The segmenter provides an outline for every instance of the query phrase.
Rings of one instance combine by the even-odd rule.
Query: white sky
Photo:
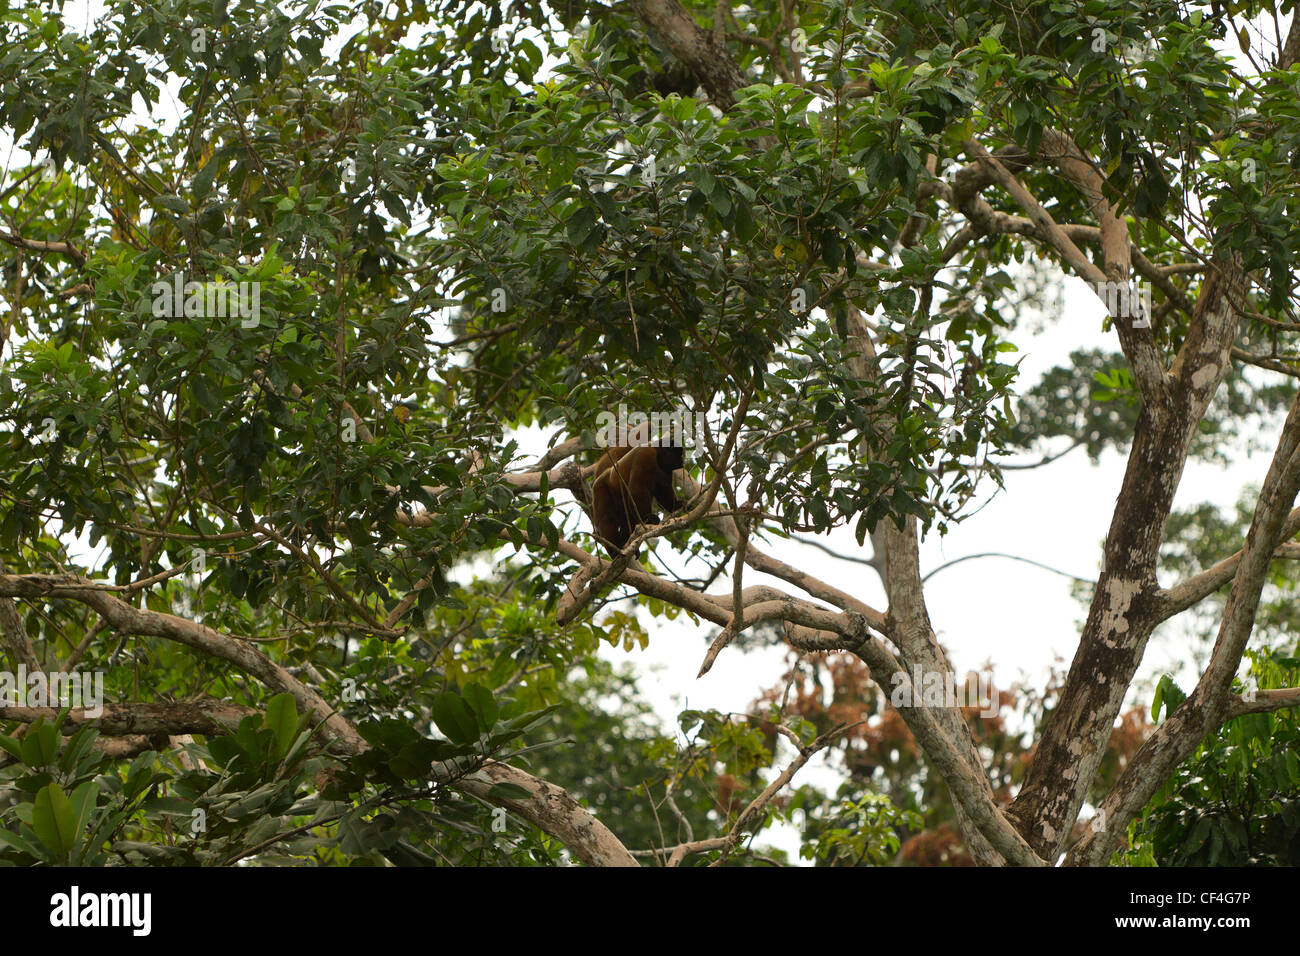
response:
[[[1087,609],[1071,597],[1070,580],[1022,563],[996,558],[986,558],[962,563],[935,576],[925,587],[931,619],[959,674],[992,664],[995,682],[1002,688],[1026,676],[1040,689],[1054,659],[1069,665]],[[1040,469],[1005,472],[1006,489],[976,515],[953,527],[944,538],[933,532],[921,545],[923,574],[950,559],[981,552],[998,551],[1030,558],[1082,577],[1094,578],[1125,468],[1125,457],[1108,451],[1094,468],[1082,448]],[[659,624],[648,651],[612,652],[652,669],[646,686],[660,713],[675,714],[678,706],[742,711],[759,690],[778,679],[783,652],[743,654],[728,648],[704,679],[694,678],[707,645],[697,631],[709,632],[712,624],[697,628],[680,619]],[[1117,348],[1113,332],[1102,332],[1102,305],[1081,281],[1066,281],[1064,319],[1035,337],[1022,328],[1013,338],[1022,347],[1021,388],[1034,384],[1044,370],[1066,362],[1069,351],[1082,348]],[[1190,462],[1176,496],[1175,509],[1206,502],[1231,509],[1245,483],[1261,481],[1269,463],[1269,453],[1262,452],[1227,467]],[[816,548],[778,540],[779,557],[884,610],[883,591],[874,569],[832,558]],[[1171,672],[1187,687],[1193,678],[1187,638],[1167,627],[1157,633],[1147,651],[1139,677]],[[860,550],[850,529],[839,529],[825,540],[838,553],[870,556],[870,543]],[[749,571],[745,584],[767,583],[789,592],[792,587],[778,580]],[[711,589],[715,594],[730,591],[729,579],[723,577]]]

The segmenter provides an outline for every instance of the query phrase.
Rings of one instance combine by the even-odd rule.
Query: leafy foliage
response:
[[[779,759],[777,726],[804,746],[839,723],[826,712],[686,713],[671,734],[653,726],[624,678],[600,665],[600,646],[645,647],[644,619],[613,605],[562,629],[553,618],[574,569],[559,539],[591,544],[573,500],[549,487],[517,493],[523,432],[590,439],[598,413],[619,405],[695,413],[711,444],[737,437],[726,489],[760,513],[769,539],[851,526],[860,542],[885,521],[945,531],[1000,485],[999,460],[1057,437],[1080,441],[1094,458],[1132,432],[1131,379],[1120,358],[1089,346],[1017,396],[1016,333],[1042,296],[1023,264],[1032,246],[1016,233],[959,242],[952,221],[904,244],[909,225],[940,218],[933,187],[976,134],[992,148],[1038,145],[1046,126],[1066,127],[1106,173],[1108,196],[1131,212],[1133,240],[1162,268],[1202,241],[1175,230],[1190,205],[1268,281],[1242,340],[1287,349],[1285,317],[1300,246],[1294,181],[1300,114],[1289,82],[1244,83],[1217,49],[1222,23],[1162,0],[1075,4],[835,0],[737,5],[716,29],[746,81],[724,112],[700,96],[694,75],[625,4],[397,0],[389,5],[108,2],[102,19],[80,31],[55,7],[0,1],[0,123],[33,162],[0,178],[1,280],[11,307],[0,322],[0,554],[9,573],[90,575],[148,611],[179,616],[256,648],[359,728],[369,749],[350,760],[323,748],[311,719],[176,634],[115,636],[82,606],[52,597],[22,625],[42,664],[102,672],[112,701],[231,701],[251,714],[226,734],[113,742],[48,721],[6,725],[0,860],[9,863],[552,863],[568,858],[551,837],[500,819],[453,785],[492,756],[535,768],[615,820],[638,849],[736,823]],[[919,823],[947,824],[943,802],[894,725],[843,741],[854,778],[843,793],[800,797],[815,814],[803,849],[822,864],[887,862]],[[1235,420],[1276,410],[1283,393],[1236,374],[1195,451],[1216,455]],[[1183,343],[1195,274],[1173,273],[1158,291],[1157,345],[1166,359]],[[696,527],[667,537],[711,582],[733,553],[718,533]],[[1031,167],[1022,178],[1060,221],[1088,219],[1087,200]],[[987,727],[997,787],[1011,787],[1025,746],[1003,727]],[[886,802],[865,791],[883,742],[902,745]],[[851,307],[869,322],[879,349],[868,358],[849,334]],[[787,800],[748,824],[747,838],[793,811]],[[704,25],[720,8],[693,0],[685,8]],[[677,614],[661,601],[641,601],[650,616]]]
[[[1300,860],[1300,732],[1294,712],[1284,709],[1275,713],[1248,714],[1229,721],[1215,734],[1205,740],[1195,754],[1168,780],[1134,827],[1129,857],[1139,859],[1148,852],[1159,866],[1295,866]],[[1250,652],[1249,685],[1240,682],[1235,691],[1295,686],[1300,676],[1300,656]],[[1165,682],[1153,705],[1153,713],[1170,712],[1185,697],[1175,684]]]

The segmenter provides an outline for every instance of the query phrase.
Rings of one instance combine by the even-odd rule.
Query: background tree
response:
[[[37,160],[0,183],[4,277],[0,549],[0,628],[11,667],[108,673],[109,715],[10,709],[4,852],[11,861],[315,859],[327,862],[737,862],[806,762],[860,730],[856,718],[821,726],[776,702],[763,721],[708,712],[682,714],[686,745],[604,745],[608,780],[563,757],[541,722],[568,701],[575,734],[602,718],[590,695],[617,680],[591,662],[601,640],[639,640],[642,624],[611,602],[631,592],[651,615],[685,614],[718,627],[700,668],[725,667],[740,637],[847,655],[916,703],[865,720],[902,720],[933,787],[941,779],[971,859],[991,864],[1106,863],[1174,770],[1229,718],[1271,713],[1300,703],[1294,684],[1243,696],[1233,686],[1272,566],[1300,528],[1293,314],[1300,34],[1257,3],[1204,10],[1163,0],[1087,6],[829,2],[468,5],[460,1],[350,5],[117,4],[81,37],[54,12],[0,2],[0,123]],[[1129,458],[1079,644],[1020,779],[1003,780],[1006,747],[989,745],[951,701],[926,702],[916,681],[952,671],[929,619],[917,543],[968,515],[1000,481],[1004,456],[1063,436],[1092,450],[1118,444]],[[685,512],[635,537],[641,557],[603,561],[580,508],[597,416],[622,404],[636,410],[687,410],[706,423],[684,483]],[[1224,542],[1215,563],[1162,588],[1156,577],[1176,489],[1188,457],[1281,405],[1290,407],[1243,535]],[[1097,795],[1113,730],[1153,629],[1226,589],[1213,649],[1196,685]],[[1118,354],[1084,353],[1028,391],[1016,418],[1011,337],[1049,283],[1068,273],[1089,282],[1111,309],[1103,331]],[[864,792],[839,805],[804,794],[819,860],[882,862],[920,821]],[[827,582],[773,555],[781,539],[840,527],[873,544],[869,565]],[[607,809],[642,786],[662,817],[653,828]],[[231,288],[257,290],[257,308],[215,309]],[[157,288],[187,280],[204,291],[167,304]],[[1250,67],[1238,67],[1219,41],[1236,32]],[[601,790],[610,825],[574,798]],[[546,450],[519,451],[530,426],[546,434]],[[1099,800],[1096,826],[1076,827],[1088,800]],[[763,779],[762,790],[737,802],[735,785]]]

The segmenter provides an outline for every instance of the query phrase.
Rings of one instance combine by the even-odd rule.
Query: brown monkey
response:
[[[659,519],[654,507],[655,500],[669,512],[676,511],[679,505],[675,497],[672,481],[673,471],[684,466],[684,452],[681,447],[666,446],[611,447],[597,464],[592,490],[592,512],[595,531],[605,542],[612,556],[625,546],[637,524],[657,524]]]

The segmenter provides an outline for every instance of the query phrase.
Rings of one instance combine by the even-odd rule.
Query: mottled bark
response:
[[[1203,284],[1186,342],[1174,365],[1160,404],[1143,403],[1122,485],[1105,544],[1103,568],[1059,704],[1049,719],[1023,786],[1009,811],[1032,846],[1045,858],[1057,857],[1092,783],[1117,716],[1151,633],[1160,618],[1160,592],[1155,576],[1160,542],[1196,427],[1225,374],[1237,319],[1229,301],[1241,289],[1235,261],[1221,258]]]
[[[1071,862],[1102,866],[1118,846],[1124,830],[1178,764],[1191,755],[1201,740],[1224,722],[1231,708],[1241,709],[1229,690],[1253,626],[1267,572],[1300,486],[1300,394],[1293,403],[1261,492],[1225,607],[1211,661],[1194,691],[1141,747],[1099,809],[1104,826],[1091,833],[1070,852]]]
[[[60,728],[62,734],[68,736],[85,726],[93,726],[100,734],[112,736],[202,734],[206,736],[219,736],[234,733],[243,717],[258,714],[252,708],[213,699],[181,702],[139,702],[119,704],[103,704],[97,716],[83,708],[69,709]],[[41,718],[52,724],[61,710],[57,707],[16,707],[0,708],[0,718],[29,724]]]
[[[565,791],[525,772],[505,764],[493,762],[456,782],[456,788],[514,812],[560,841],[583,863],[593,866],[638,866],[637,861],[607,827],[583,808]],[[524,789],[529,794],[524,799],[504,798],[495,794],[493,789],[500,784],[510,784]]]
[[[15,668],[23,664],[29,670],[40,670],[41,664],[27,635],[13,597],[0,597],[0,647]],[[4,574],[6,570],[4,563],[0,560],[0,574]]]
[[[639,20],[652,30],[676,57],[690,68],[716,107],[725,112],[734,104],[736,91],[744,85],[743,77],[725,47],[720,46],[715,35],[701,28],[682,5],[675,0],[631,0],[630,5]]]

